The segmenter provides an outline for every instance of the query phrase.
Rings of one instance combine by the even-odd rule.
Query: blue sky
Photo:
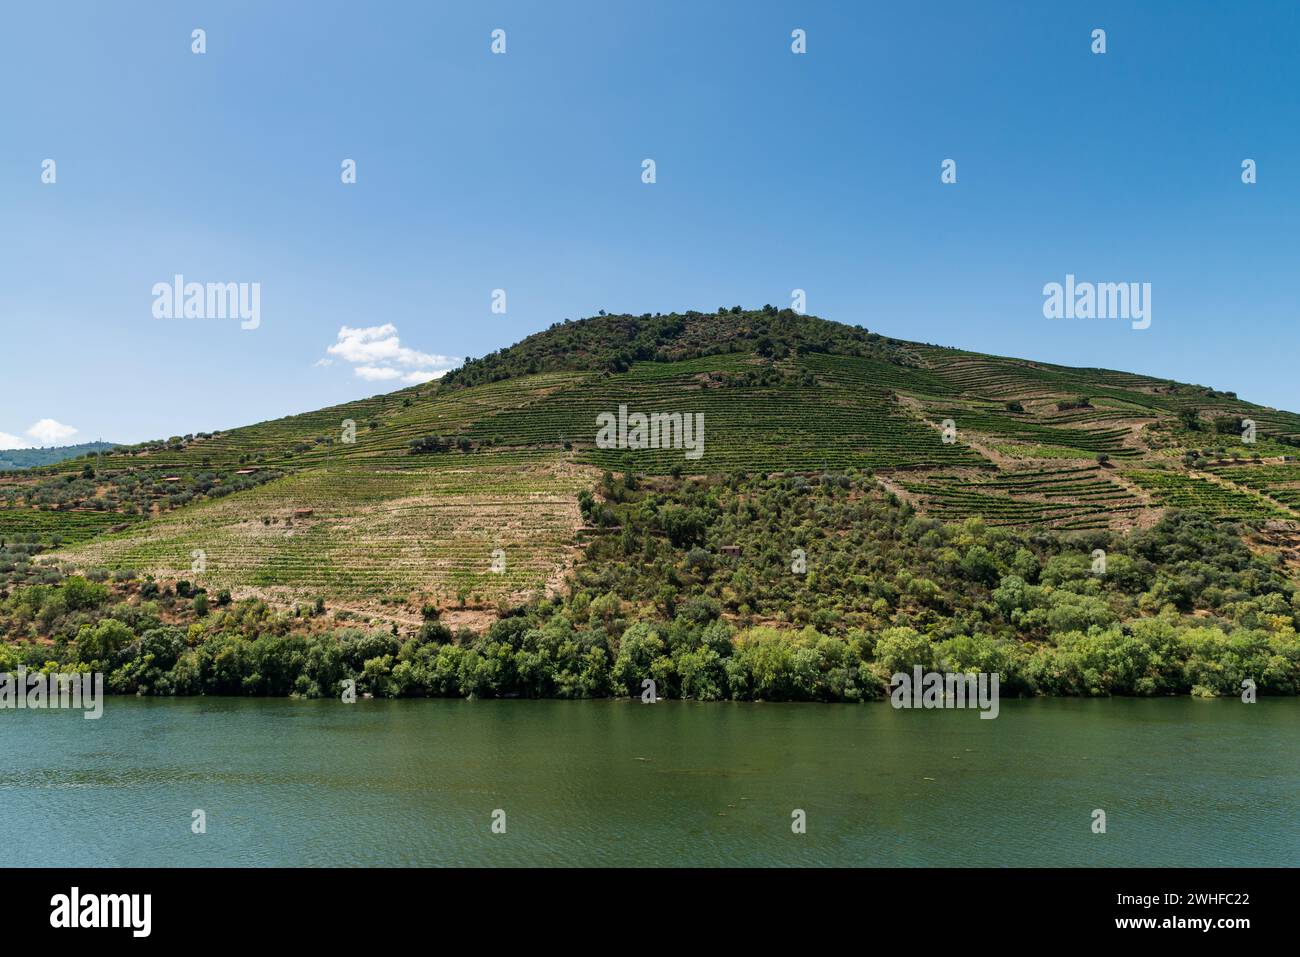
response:
[[[384,391],[446,366],[445,357],[479,356],[560,320],[594,314],[790,304],[791,289],[806,289],[809,312],[899,337],[1068,364],[1133,370],[1233,390],[1252,400],[1299,411],[1300,267],[1300,4],[1180,2],[1161,3],[263,3],[10,4],[0,18],[0,432],[17,441],[137,440],[242,425]],[[1044,319],[1042,287],[1070,273],[1082,280],[1152,283],[1152,324]],[[260,323],[154,318],[152,287],[179,273],[194,281],[261,283]],[[790,52],[792,29],[807,30],[807,54]],[[1258,184],[1241,183],[1242,159],[1257,161]],[[957,184],[940,183],[940,163],[957,160]],[[343,159],[357,161],[357,184],[339,182]],[[506,315],[489,311],[494,288],[507,290]],[[490,53],[490,32],[506,30],[506,55]],[[340,330],[391,326],[395,332],[349,335],[340,347]],[[1090,52],[1092,29],[1106,29],[1107,53]],[[191,53],[192,29],[206,30],[207,53]],[[657,183],[641,183],[642,159],[656,160]],[[44,159],[56,160],[56,183],[40,182]]]

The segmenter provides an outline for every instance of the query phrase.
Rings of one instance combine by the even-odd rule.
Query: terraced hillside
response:
[[[904,476],[897,480],[900,486],[921,501],[925,510],[942,518],[955,520],[978,516],[995,526],[1031,526],[1070,530],[1104,528],[1127,514],[1149,508],[1147,501],[1096,465],[1066,465],[1035,470],[1019,469],[989,475],[928,472],[919,478]]]
[[[419,607],[425,600],[444,605],[486,602],[545,589],[549,579],[572,559],[573,532],[580,523],[576,494],[595,480],[587,470],[567,464],[555,452],[497,452],[448,457],[420,468],[394,469],[357,459],[304,470],[241,494],[180,509],[149,522],[147,535],[136,529],[103,537],[67,552],[72,561],[93,566],[147,569],[165,578],[201,581],[209,590],[227,589],[291,601],[311,595],[347,604],[396,600]]]
[[[158,440],[0,477],[0,540],[40,540],[53,560],[80,567],[132,568],[168,579],[195,577],[193,553],[202,553],[208,584],[290,602],[321,596],[371,603],[438,601],[485,604],[558,585],[583,534],[576,496],[595,487],[603,471],[729,475],[740,472],[871,473],[880,494],[893,494],[941,520],[983,519],[988,525],[1063,532],[1151,525],[1169,508],[1273,525],[1300,520],[1300,415],[1246,403],[1231,393],[1118,371],[1070,368],[894,340],[854,327],[767,308],[658,316],[604,316],[558,325],[426,385],[245,427]],[[699,457],[671,444],[598,443],[598,417],[621,412],[704,422]],[[505,566],[492,570],[497,549]]]

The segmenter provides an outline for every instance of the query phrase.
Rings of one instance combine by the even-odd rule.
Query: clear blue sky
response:
[[[607,311],[647,312],[789,303],[792,288],[807,289],[809,312],[899,337],[1056,362],[1140,371],[1237,391],[1245,398],[1300,411],[1296,361],[1300,339],[1300,3],[1267,3],[622,3],[43,3],[7,5],[0,19],[0,433],[36,444],[45,418],[77,430],[66,441],[142,439],[247,424],[401,386],[373,376],[436,372],[439,357],[479,356],[562,319]],[[1042,316],[1042,286],[1072,273],[1082,280],[1152,282],[1153,325],[1139,332],[1122,322],[1050,321]],[[262,283],[261,326],[153,318],[151,287],[179,272],[189,280]],[[393,325],[397,335],[352,336],[331,355],[341,329]],[[1258,161],[1258,185],[1240,183],[1242,159]],[[490,313],[491,289],[507,290],[508,314]],[[957,185],[939,183],[944,158],[958,161]],[[357,185],[340,183],[342,159],[358,161]],[[506,29],[507,54],[490,54],[490,31]],[[1094,27],[1107,30],[1107,54],[1089,52]],[[191,30],[207,30],[207,54],[191,54]],[[807,30],[808,53],[790,52],[793,28]],[[656,159],[658,183],[641,183],[641,161]],[[57,183],[41,184],[41,162],[57,161]]]

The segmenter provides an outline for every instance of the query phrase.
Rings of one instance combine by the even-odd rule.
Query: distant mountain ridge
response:
[[[109,450],[117,447],[117,443],[103,442],[89,442],[69,446],[42,448],[0,450],[0,471],[9,471],[50,465],[85,455]]]

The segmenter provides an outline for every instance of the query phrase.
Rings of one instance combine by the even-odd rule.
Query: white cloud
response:
[[[399,378],[402,374],[399,370],[391,368],[368,366],[359,366],[354,369],[355,375],[368,381],[382,381],[395,379]]]
[[[31,444],[25,440],[17,436],[4,432],[0,432],[0,450],[24,449],[31,448]]]
[[[409,384],[419,384],[440,378],[451,370],[445,369],[435,371],[417,371],[409,373],[403,376],[403,381]]]
[[[45,418],[38,421],[26,430],[26,435],[37,441],[42,446],[54,446],[66,444],[66,440],[79,432],[76,428],[61,423],[49,418]]]
[[[421,384],[441,377],[447,373],[446,369],[436,371],[420,370],[404,373],[391,367],[359,366],[354,371],[357,376],[368,381],[384,381],[399,380],[407,385]]]
[[[367,381],[400,381],[406,384],[418,384],[438,378],[462,362],[459,358],[421,352],[402,345],[395,326],[391,322],[378,326],[356,328],[343,326],[339,331],[336,343],[328,347],[327,353],[353,365],[355,375]],[[316,365],[330,365],[334,359],[322,358]]]
[[[337,342],[326,351],[353,364],[395,363],[400,365],[421,367],[432,366],[448,366],[460,360],[445,356],[424,353],[402,346],[398,337],[396,327],[390,323],[381,326],[358,328],[344,326],[340,329]]]

